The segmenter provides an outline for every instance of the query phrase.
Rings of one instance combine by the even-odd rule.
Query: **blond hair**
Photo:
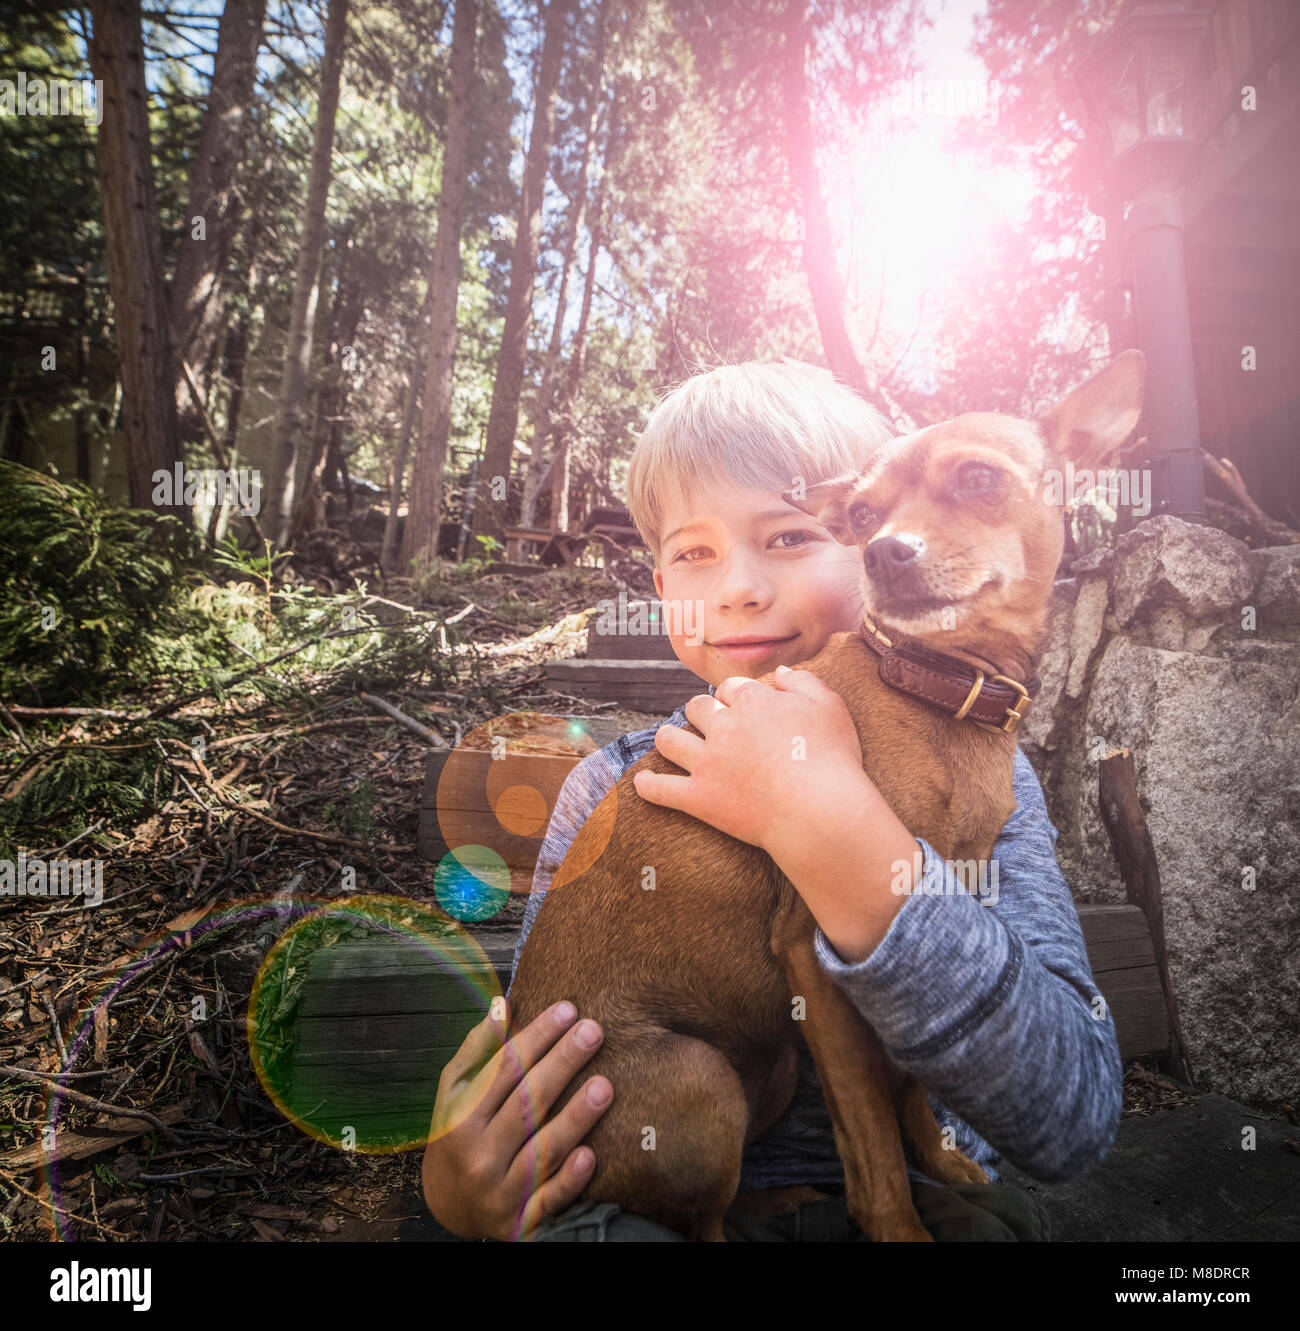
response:
[[[787,358],[780,362],[723,365],[694,375],[671,389],[652,411],[630,460],[627,476],[627,508],[638,531],[659,564],[666,508],[704,489],[736,487],[779,491],[792,488],[801,477],[807,487],[845,472],[856,474],[895,431],[875,408],[823,369]]]

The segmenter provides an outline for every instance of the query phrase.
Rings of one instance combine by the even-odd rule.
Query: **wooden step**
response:
[[[296,1017],[291,1078],[283,1097],[313,1127],[335,1139],[350,1125],[361,1143],[413,1147],[427,1130],[441,1069],[484,1015],[492,996],[508,987],[518,928],[483,926],[466,931],[477,945],[456,941],[436,947],[420,947],[390,934],[348,939],[311,955]],[[1149,933],[1142,911],[1129,905],[1079,905],[1078,911],[1094,977],[1114,1019],[1122,1058],[1169,1050],[1169,1027]]]
[[[587,660],[654,661],[668,661],[678,664],[669,636],[665,633],[662,603],[656,598],[626,601],[620,606],[616,598],[611,598],[612,612],[604,613],[598,605],[588,617],[588,633]]]
[[[494,758],[489,749],[432,750],[427,762],[417,829],[417,852],[422,858],[438,861],[451,849],[467,844],[486,845],[501,855],[513,878],[522,873],[527,887],[554,804],[565,779],[581,757],[612,742],[627,730],[623,723],[606,718],[561,716],[539,719],[539,733],[549,729],[569,740],[578,753],[565,756],[512,752],[508,741],[503,756]]]
[[[599,701],[615,701],[623,709],[641,711],[666,717],[695,695],[708,692],[708,684],[676,660],[612,659],[548,661],[544,667],[548,685],[558,692]]]
[[[1137,906],[1124,904],[1079,904],[1077,909],[1093,975],[1115,1022],[1121,1057],[1127,1059],[1143,1054],[1164,1054],[1171,1050],[1170,1026],[1151,937],[1145,916]]]

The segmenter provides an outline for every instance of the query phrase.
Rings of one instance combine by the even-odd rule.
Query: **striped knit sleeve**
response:
[[[571,771],[562,786],[538,855],[533,881],[512,963],[511,986],[524,944],[554,875],[559,869],[575,836],[587,818],[616,782],[624,769],[620,740],[584,757]]]
[[[1056,831],[1049,818],[1039,783],[1026,757],[1017,750],[1014,791],[1018,806],[995,843],[989,881],[997,887],[983,896],[954,892],[936,852],[923,841],[923,882],[909,896],[875,951],[860,964],[845,963],[818,928],[815,943],[820,965],[835,978],[878,1033],[891,1056],[1019,1169],[1042,1182],[1072,1178],[1094,1168],[1110,1151],[1122,1112],[1122,1068],[1112,1016],[1098,995],[1073,898],[1055,858]]]

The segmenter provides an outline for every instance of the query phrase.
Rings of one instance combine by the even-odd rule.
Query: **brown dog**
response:
[[[636,770],[679,771],[656,750],[628,768],[581,828],[549,890],[521,955],[511,994],[512,1019],[520,1029],[557,1000],[568,999],[605,1029],[604,1046],[555,1103],[555,1113],[593,1072],[605,1075],[616,1089],[613,1105],[588,1134],[597,1165],[583,1198],[614,1203],[692,1238],[722,1240],[722,1217],[736,1194],[743,1150],[784,1112],[794,1092],[798,1031],[807,1039],[826,1097],[845,1174],[848,1211],[871,1240],[930,1240],[911,1203],[903,1140],[923,1173],[944,1184],[988,1181],[982,1169],[956,1150],[945,1149],[920,1082],[892,1065],[869,1025],[815,959],[813,916],[769,855],[681,812],[639,799],[632,781]],[[1144,358],[1131,350],[1061,401],[1039,425],[998,414],[969,414],[892,441],[862,475],[782,497],[820,520],[839,541],[863,548],[865,623],[861,633],[840,633],[800,669],[812,670],[843,698],[856,723],[865,770],[909,832],[926,840],[946,860],[986,862],[1015,804],[1012,781],[1016,726],[1037,686],[1031,671],[1063,545],[1063,469],[1102,467],[1131,432],[1140,412]],[[792,1021],[792,994],[805,998],[805,1020]],[[656,867],[655,891],[642,890],[645,865]]]

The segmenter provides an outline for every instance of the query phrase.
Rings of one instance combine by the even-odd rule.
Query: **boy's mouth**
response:
[[[735,660],[751,660],[760,659],[784,645],[794,641],[799,636],[797,633],[786,637],[764,637],[748,635],[713,641],[711,645]]]

